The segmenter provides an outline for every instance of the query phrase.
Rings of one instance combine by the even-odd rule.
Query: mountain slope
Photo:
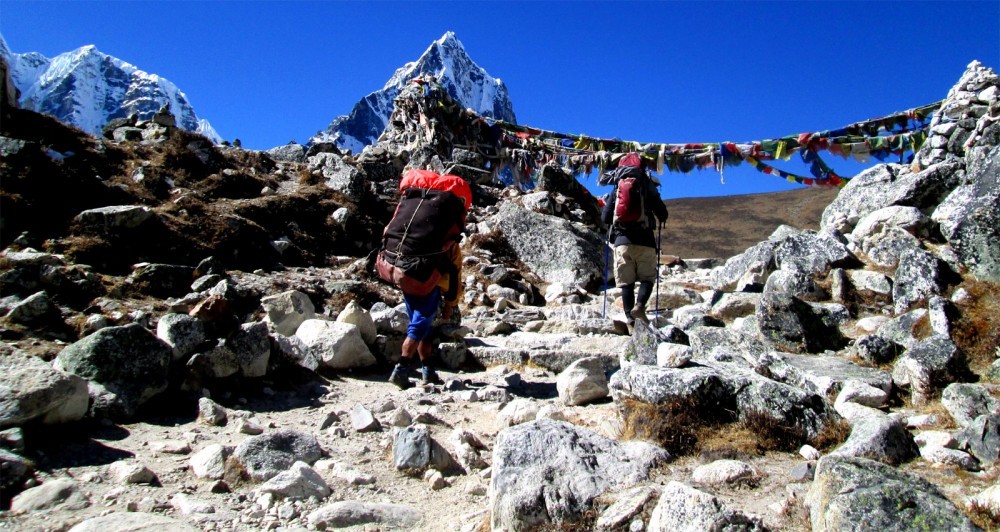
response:
[[[784,224],[803,229],[818,229],[823,210],[837,195],[839,188],[816,187],[780,192],[730,196],[670,199],[665,202],[670,215],[662,236],[662,249],[664,254],[688,258],[727,258],[740,253],[757,243],[766,239],[780,225]]]
[[[163,105],[168,102],[180,128],[201,134],[218,143],[223,140],[208,121],[199,118],[183,92],[173,83],[155,74],[150,74],[126,62],[101,52],[91,44],[49,59],[36,52],[20,54],[11,52],[2,36],[0,36],[0,53],[11,67],[12,82],[21,92],[20,107],[47,114],[90,133],[99,135],[102,127],[110,120],[137,114],[140,119],[149,119]]]
[[[381,90],[369,94],[356,104],[349,115],[337,117],[326,130],[315,135],[309,142],[335,142],[338,147],[358,153],[367,145],[373,144],[385,129],[394,106],[394,100],[408,81],[417,76],[427,74],[434,75],[454,99],[481,115],[511,122],[517,122],[506,87],[500,79],[492,77],[472,60],[453,32],[448,32],[432,44],[417,61],[409,63],[398,69]]]

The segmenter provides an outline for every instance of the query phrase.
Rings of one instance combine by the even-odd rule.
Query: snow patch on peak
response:
[[[444,45],[447,43],[454,42],[460,47],[464,49],[464,47],[458,39],[454,31],[447,31],[442,37],[435,42],[439,45]]]
[[[439,39],[431,43],[417,61],[407,63],[396,70],[381,90],[371,93],[356,104],[349,115],[337,117],[327,128],[310,139],[310,143],[325,142],[334,142],[342,149],[349,149],[356,153],[368,145],[374,144],[386,127],[394,106],[394,100],[409,81],[416,77],[432,74],[451,96],[463,106],[485,116],[517,123],[506,87],[500,79],[491,77],[487,71],[475,63],[452,31],[448,31]]]
[[[103,126],[112,119],[138,114],[141,119],[150,119],[159,108],[169,103],[179,128],[202,134],[219,144],[223,139],[207,122],[200,119],[184,94],[172,82],[155,74],[150,74],[127,62],[101,52],[92,44],[59,55],[51,59],[34,52],[19,54],[10,53],[4,40],[5,57],[10,65],[12,81],[21,92],[20,106],[24,108],[51,115],[60,120],[78,127],[92,134],[99,135]]]

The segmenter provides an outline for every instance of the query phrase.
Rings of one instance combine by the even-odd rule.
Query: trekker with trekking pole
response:
[[[440,384],[441,380],[431,365],[432,348],[431,337],[433,322],[441,305],[443,319],[449,320],[462,294],[461,278],[462,258],[459,244],[472,198],[469,184],[457,175],[442,175],[426,170],[412,169],[405,173],[400,183],[400,201],[383,235],[383,243],[376,260],[378,276],[402,290],[409,320],[406,337],[402,345],[401,356],[388,380],[402,389],[410,388],[409,374],[417,357],[420,361],[421,381],[425,384]]]
[[[602,222],[610,226],[609,242],[614,248],[614,279],[622,294],[623,307],[628,325],[632,326],[636,319],[648,322],[646,307],[658,276],[659,252],[655,229],[662,227],[668,217],[668,211],[660,197],[657,188],[659,181],[647,173],[646,164],[638,153],[629,153],[623,157],[616,168],[600,178],[600,185],[614,184],[616,188],[602,210]],[[637,295],[635,289],[635,283],[639,285]]]

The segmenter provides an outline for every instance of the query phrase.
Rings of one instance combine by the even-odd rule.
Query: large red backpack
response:
[[[648,218],[646,211],[645,199],[649,179],[644,170],[642,170],[640,160],[637,154],[632,153],[627,155],[619,165],[619,169],[616,173],[615,208],[613,219],[614,223],[648,223]]]
[[[440,175],[432,171],[412,169],[406,172],[400,183],[401,197],[392,219],[385,228],[382,245],[376,261],[376,268],[381,278],[394,285],[405,293],[421,296],[429,294],[439,282],[443,271],[448,271],[453,267],[450,262],[449,251],[460,239],[465,222],[467,209],[471,204],[471,190],[468,183],[460,177],[452,175]],[[459,283],[461,279],[451,279],[452,284]]]

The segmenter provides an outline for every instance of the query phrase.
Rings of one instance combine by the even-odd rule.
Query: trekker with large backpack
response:
[[[380,277],[402,290],[409,320],[406,338],[403,343],[401,357],[388,380],[402,389],[410,388],[409,374],[416,356],[420,357],[422,381],[426,384],[442,382],[430,364],[432,349],[430,337],[433,322],[443,299],[442,318],[449,319],[460,298],[462,290],[461,281],[462,256],[459,244],[471,201],[471,190],[468,183],[458,176],[438,174],[427,170],[411,169],[405,173],[400,183],[400,200],[392,219],[384,230],[382,246],[376,259],[376,267]]]
[[[619,162],[618,167],[602,176],[600,184],[614,184],[616,188],[602,210],[602,222],[610,226],[609,242],[614,248],[614,275],[617,287],[621,288],[623,305],[627,323],[631,326],[636,319],[647,321],[646,306],[653,290],[653,286],[658,274],[657,269],[659,251],[654,229],[662,226],[667,221],[668,211],[658,193],[656,179],[648,175],[643,161],[638,153],[629,153]],[[639,285],[638,294],[634,293],[636,281]]]

